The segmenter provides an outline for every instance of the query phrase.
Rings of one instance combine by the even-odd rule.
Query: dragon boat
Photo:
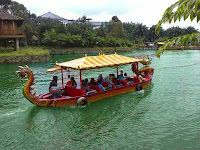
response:
[[[138,59],[121,55],[116,54],[106,55],[102,54],[97,56],[87,56],[77,59],[61,63],[56,63],[56,67],[46,70],[49,72],[60,71],[62,75],[62,93],[61,97],[57,98],[52,98],[52,94],[48,92],[48,93],[37,95],[34,88],[35,80],[33,71],[27,66],[18,66],[19,70],[17,72],[20,78],[28,78],[25,85],[23,89],[23,94],[27,100],[36,105],[46,107],[54,107],[77,106],[84,106],[89,103],[93,102],[110,97],[130,92],[142,90],[144,88],[146,88],[151,84],[154,71],[153,67],[149,65],[151,60],[147,59]],[[129,80],[119,81],[120,86],[113,86],[113,88],[103,91],[98,89],[94,86],[89,87],[97,92],[91,93],[87,93],[80,87],[79,89],[71,87],[64,85],[64,81],[63,74],[64,71],[70,69],[78,70],[80,74],[80,86],[82,81],[82,72],[85,70],[89,70],[107,67],[116,67],[116,75],[118,76],[119,72],[118,67],[122,65],[130,65],[134,75],[129,76]],[[139,62],[145,66],[139,69],[138,66]],[[141,73],[143,76],[143,80],[138,80]],[[105,84],[107,83],[102,83],[104,87],[109,86]]]

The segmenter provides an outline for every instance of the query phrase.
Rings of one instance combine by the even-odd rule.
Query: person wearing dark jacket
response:
[[[58,78],[57,76],[53,76],[53,80],[51,82],[49,86],[49,93],[51,88],[53,86],[57,86],[57,82]]]

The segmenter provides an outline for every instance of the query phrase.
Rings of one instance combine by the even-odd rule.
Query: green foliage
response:
[[[90,20],[91,20],[89,17],[88,19],[85,15],[77,19],[78,22],[85,23],[89,21]]]
[[[82,23],[68,24],[66,27],[62,24],[56,21],[48,19],[29,19],[25,21],[24,28],[25,34],[27,38],[27,41],[29,45],[33,44],[32,37],[35,36],[39,39],[40,44],[48,46],[65,48],[68,47],[106,47],[104,46],[110,47],[131,46],[135,43],[138,44],[142,44],[146,41],[150,41],[154,42],[161,38],[165,39],[172,35],[183,35],[183,33],[190,33],[196,30],[192,27],[190,27],[183,29],[176,27],[171,28],[166,30],[161,29],[162,33],[161,31],[159,35],[154,34],[155,25],[149,28],[142,24],[136,23],[138,24],[132,23],[123,23],[123,25],[119,22],[110,23],[103,26],[97,29],[93,29],[92,25],[87,23]]]
[[[6,10],[7,10],[9,5],[11,4],[11,0],[1,0],[0,3],[1,8],[5,9]]]
[[[123,26],[124,25],[120,22],[111,22],[110,25],[110,31],[109,35],[114,37],[124,39],[125,38],[125,34]]]
[[[12,15],[20,17],[25,19],[29,17],[29,13],[25,6],[24,5],[19,3],[15,1],[12,1],[11,6],[10,4],[9,10],[11,14]]]
[[[165,23],[169,23],[179,21],[182,19],[184,19],[184,21],[189,18],[192,22],[196,17],[196,21],[199,22],[200,18],[200,0],[179,0],[173,4],[169,7],[167,8],[163,15],[161,20],[158,23],[155,31],[157,32],[155,33],[159,33],[161,25]]]
[[[134,44],[142,45],[143,42],[150,41],[152,42],[159,41],[177,36],[182,36],[186,34],[191,34],[199,31],[192,27],[185,28],[173,27],[166,30],[163,30],[161,26],[162,24],[167,22],[171,23],[172,21],[176,22],[177,20],[190,18],[192,20],[197,19],[197,23],[200,19],[200,0],[180,0],[169,7],[165,12],[161,20],[157,26],[153,26],[149,28],[141,23],[122,23],[117,16],[113,16],[110,22],[103,24],[99,29],[93,29],[92,25],[87,20],[91,20],[84,16],[78,19],[79,23],[69,24],[65,27],[63,24],[58,21],[53,20],[49,19],[36,18],[36,14],[30,14],[24,5],[20,4],[17,2],[10,0],[2,0],[1,6],[6,9],[12,14],[25,18],[24,26],[22,27],[24,31],[28,45],[33,45],[37,39],[38,45],[45,45],[53,47],[106,47],[104,46],[110,47],[131,46]],[[155,30],[160,33],[157,35],[155,34]]]
[[[171,23],[172,21],[176,22],[177,21],[181,21],[179,20],[184,19],[184,21],[189,18],[192,22],[196,17],[196,21],[199,22],[200,18],[200,0],[178,0],[178,1],[167,8],[163,15],[161,20],[159,21],[155,30],[156,33],[159,33],[161,25],[165,23]],[[199,44],[199,40],[200,34],[198,33],[193,33],[198,31],[193,28],[194,27],[189,27],[186,29],[186,33],[182,32],[181,34],[183,34],[181,36],[175,35],[171,35],[174,33],[168,34],[172,36],[178,36],[171,39],[167,40],[163,46],[159,48],[157,52],[156,51],[156,56],[160,57],[160,56],[169,46],[176,45],[186,46],[189,45],[197,45]],[[177,31],[181,32],[180,28],[179,30],[178,28]],[[188,33],[190,34],[185,34]]]
[[[10,13],[12,15],[20,17],[25,19],[29,17],[29,14],[27,9],[24,5],[19,3],[15,1],[9,0],[0,0],[0,4],[1,8],[2,8],[6,11]]]
[[[45,50],[41,48],[35,48],[30,47],[26,48],[22,48],[20,51],[6,52],[0,53],[0,57],[16,56],[28,56],[41,55],[45,55],[49,56],[50,55],[48,50]]]
[[[148,27],[145,25],[138,23],[134,23],[130,22],[132,23],[123,23],[123,26],[126,31],[126,35],[127,33],[126,37],[130,40],[134,40],[135,41],[139,38],[143,38],[145,42],[146,41],[148,40]]]
[[[111,20],[111,22],[121,22],[117,16],[113,16]]]
[[[81,35],[72,35],[69,33],[65,34],[61,33],[56,33],[56,31],[52,29],[53,30],[47,31],[43,34],[44,37],[42,41],[44,45],[48,46],[52,46],[52,47],[56,46],[65,47],[96,47],[94,46],[103,47],[117,47],[128,46],[128,47],[132,46],[132,43],[126,40],[121,39],[113,37],[114,36],[106,36],[105,38],[103,37],[95,36],[97,35],[93,32],[87,32],[87,38],[83,38],[83,36]]]
[[[160,58],[160,56],[168,47],[175,46],[181,46],[194,45],[198,45],[198,44],[200,40],[200,34],[198,33],[192,33],[194,34],[189,34],[177,37],[175,37],[166,41],[164,45],[160,47],[156,53],[156,56]]]

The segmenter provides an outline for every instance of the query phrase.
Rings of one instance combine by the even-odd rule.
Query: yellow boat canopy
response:
[[[157,44],[162,45],[166,44],[163,42],[158,42]]]
[[[62,68],[50,68],[52,69],[48,69],[47,72],[54,72],[60,70],[62,70]]]
[[[143,59],[137,59],[130,57],[119,55],[118,54],[106,55],[102,54],[104,55],[94,56],[87,56],[77,59],[61,63],[56,63],[56,66],[58,66],[62,68],[68,68],[80,70],[94,69],[97,68],[107,67],[121,65],[130,64],[132,63],[141,61]]]

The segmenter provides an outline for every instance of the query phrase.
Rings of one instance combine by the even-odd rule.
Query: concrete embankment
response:
[[[27,63],[32,63],[41,62],[45,62],[50,60],[50,55],[34,55],[32,56],[4,56],[0,57],[0,64],[12,64]]]

